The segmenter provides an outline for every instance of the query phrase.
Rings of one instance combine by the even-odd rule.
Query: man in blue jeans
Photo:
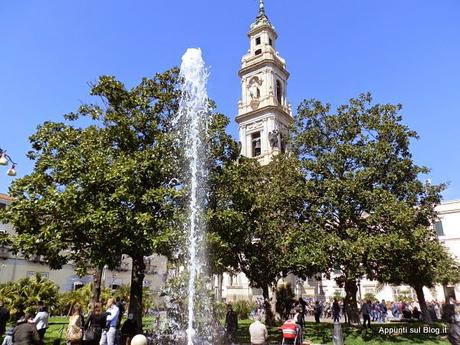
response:
[[[113,297],[107,301],[107,328],[102,333],[99,345],[115,345],[117,329],[118,320],[119,316],[119,308],[115,305]]]

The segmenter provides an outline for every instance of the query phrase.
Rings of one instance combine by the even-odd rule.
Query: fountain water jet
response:
[[[182,85],[181,89],[182,95],[179,105],[179,111],[177,120],[181,125],[182,132],[188,165],[190,195],[189,208],[189,216],[187,224],[187,234],[188,260],[187,264],[188,278],[188,283],[187,300],[188,298],[187,345],[193,345],[197,331],[195,327],[197,312],[195,306],[197,294],[197,284],[201,275],[203,275],[206,264],[204,259],[205,247],[205,224],[203,217],[206,189],[206,179],[207,175],[206,162],[206,148],[203,140],[207,127],[207,117],[209,113],[208,98],[206,90],[206,84],[208,75],[200,49],[188,49],[183,56],[180,71],[180,76],[182,80]]]

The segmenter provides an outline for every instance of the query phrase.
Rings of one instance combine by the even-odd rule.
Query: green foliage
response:
[[[409,302],[409,303],[414,301],[414,300],[410,291],[408,290],[401,290],[397,296],[396,294],[395,300],[399,302]]]
[[[178,69],[173,69],[150,78],[144,78],[140,84],[130,89],[111,76],[101,76],[96,84],[91,87],[90,93],[98,98],[97,104],[83,104],[76,111],[66,115],[65,122],[44,122],[30,138],[32,149],[27,156],[35,162],[34,172],[14,181],[10,191],[14,201],[0,216],[1,220],[12,223],[17,234],[11,238],[14,251],[27,255],[42,254],[51,268],[58,268],[70,261],[75,263],[79,274],[85,274],[88,268],[117,267],[122,254],[128,254],[133,260],[130,309],[140,318],[138,311],[142,308],[142,283],[144,276],[143,257],[153,253],[170,255],[184,237],[182,228],[183,210],[188,190],[184,186],[183,146],[177,141],[177,133],[172,124],[177,111],[180,95]],[[232,153],[231,147],[237,146],[225,132],[228,119],[221,114],[212,114],[206,135],[210,151],[211,175],[218,171],[223,163]]]
[[[173,238],[172,234],[175,205],[178,195],[176,184],[170,183],[177,170],[175,160],[178,151],[174,144],[170,123],[177,109],[178,96],[177,83],[177,70],[172,70],[151,79],[146,78],[137,86],[129,90],[113,77],[102,76],[91,90],[91,94],[102,99],[103,106],[92,104],[80,106],[77,112],[66,115],[67,123],[44,122],[30,138],[32,146],[29,158],[35,161],[34,172],[13,182],[10,193],[15,200],[2,215],[3,220],[11,222],[18,234],[13,238],[14,250],[29,254],[41,253],[52,268],[58,268],[71,260],[75,262],[81,273],[85,272],[89,262],[99,267],[106,264],[111,268],[117,265],[122,253],[133,257],[154,252],[167,253]],[[78,123],[86,123],[87,127],[79,127]],[[76,122],[79,118],[86,121]]]
[[[369,301],[373,302],[377,300],[376,298],[376,295],[373,293],[368,293],[370,292],[366,293],[365,293],[363,297],[363,301],[367,301],[371,300]]]
[[[215,202],[209,212],[210,216],[209,225],[212,240],[211,253],[212,257],[216,258],[221,271],[230,269],[243,271],[250,280],[252,286],[264,289],[264,295],[268,296],[268,287],[274,284],[283,273],[287,273],[291,266],[288,260],[288,254],[298,239],[293,238],[291,243],[287,235],[302,221],[302,210],[304,202],[303,188],[304,180],[301,174],[296,160],[286,155],[277,155],[270,164],[261,167],[257,160],[240,157],[237,163],[230,163],[225,166],[215,184],[214,197]]]
[[[301,225],[301,231],[296,235],[302,244],[294,249],[293,258],[300,269],[319,263],[328,275],[338,268],[342,274],[336,278],[338,285],[344,285],[347,295],[345,301],[356,306],[356,281],[365,275],[369,278],[391,283],[396,281],[429,286],[439,279],[438,271],[444,251],[429,227],[436,218],[434,207],[440,200],[440,193],[444,186],[426,185],[419,180],[419,175],[429,171],[426,167],[415,165],[409,147],[411,140],[417,139],[417,134],[402,123],[400,112],[402,106],[389,104],[373,104],[371,94],[363,94],[344,105],[340,106],[332,113],[330,105],[314,100],[304,101],[299,108],[294,130],[293,147],[301,162],[303,171],[307,178],[306,186],[308,197],[306,201],[309,221]],[[448,266],[454,266],[451,259]]]
[[[333,295],[331,300],[334,301],[332,300],[337,299],[339,301],[343,300],[343,297],[341,292],[339,291],[335,291]]]
[[[92,284],[86,284],[78,290],[62,292],[59,296],[58,303],[54,313],[57,315],[70,315],[73,306],[78,303],[82,308],[85,313],[88,312],[88,308],[91,300],[92,290]]]
[[[288,284],[286,285],[282,285],[277,288],[276,293],[276,312],[281,316],[283,320],[287,319],[295,301],[295,296],[290,285]]]
[[[227,311],[227,304],[223,302],[216,302],[214,305],[215,315],[217,319],[221,320],[225,319],[225,318]]]
[[[0,285],[0,300],[2,300],[10,307],[12,314],[19,310],[34,313],[38,311],[38,302],[43,301],[51,313],[58,302],[58,296],[59,290],[57,285],[53,282],[45,278],[39,274],[33,276],[21,279],[15,282],[11,282]]]
[[[256,308],[256,306],[253,302],[245,300],[239,300],[237,301],[232,303],[232,306],[234,311],[237,315],[239,319],[247,319],[249,316],[250,312]]]

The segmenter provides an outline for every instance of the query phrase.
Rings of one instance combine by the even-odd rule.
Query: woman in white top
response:
[[[48,327],[48,323],[49,315],[47,311],[47,307],[42,304],[39,308],[39,310],[35,317],[34,317],[33,321],[37,329],[40,338],[43,342],[44,336]]]

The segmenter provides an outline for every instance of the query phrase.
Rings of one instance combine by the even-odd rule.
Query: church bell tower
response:
[[[241,152],[242,156],[257,158],[261,164],[268,164],[273,156],[285,150],[289,127],[293,121],[291,107],[287,100],[287,83],[289,76],[285,61],[276,50],[276,41],[278,37],[274,27],[270,22],[265,13],[264,1],[260,0],[259,13],[255,21],[250,27],[248,35],[250,42],[250,47],[247,54],[243,56],[239,72],[242,88],[242,95],[238,105],[238,113],[236,120],[239,126],[239,136],[241,144]]]

